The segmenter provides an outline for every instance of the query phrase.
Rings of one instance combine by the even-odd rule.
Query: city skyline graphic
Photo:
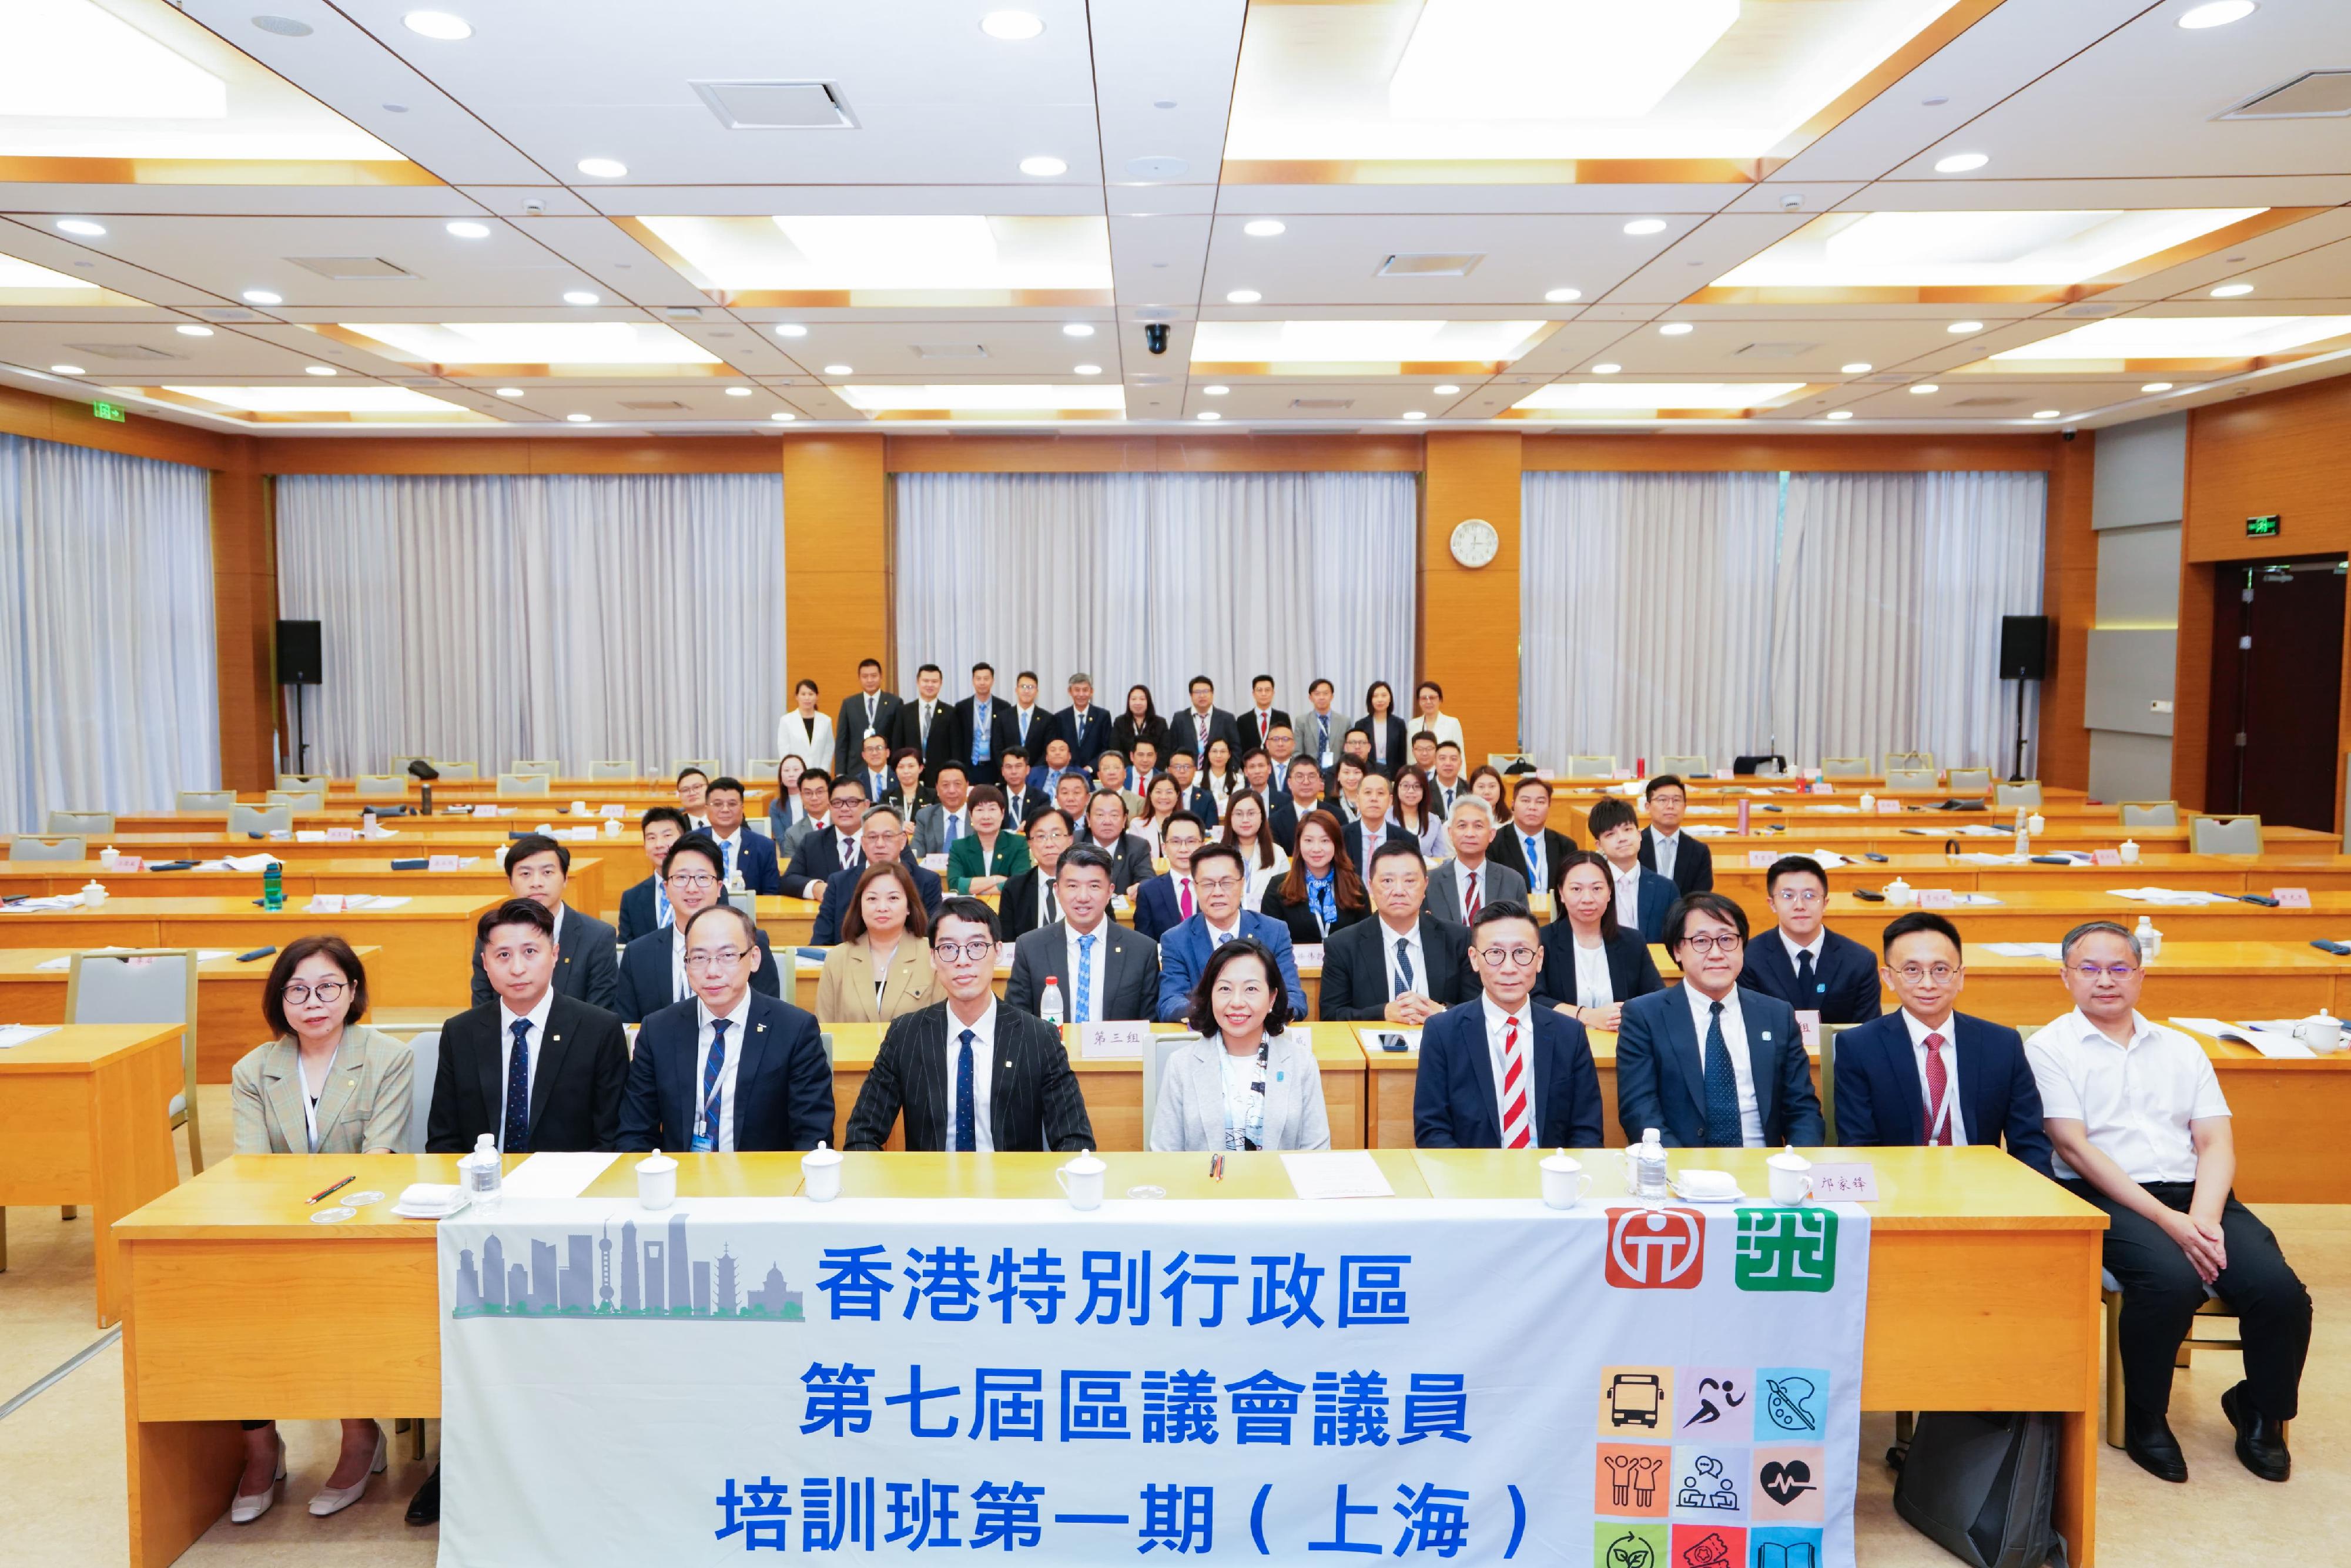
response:
[[[724,1248],[715,1260],[692,1258],[685,1215],[672,1214],[664,1231],[649,1231],[641,1241],[634,1218],[620,1226],[618,1281],[614,1279],[615,1244],[609,1220],[600,1234],[569,1232],[561,1246],[528,1237],[528,1264],[522,1261],[520,1238],[510,1261],[507,1238],[493,1234],[484,1241],[478,1264],[472,1249],[460,1249],[452,1318],[685,1319],[782,1322],[804,1322],[803,1291],[789,1289],[778,1265],[772,1262],[760,1283],[743,1289],[738,1260]]]

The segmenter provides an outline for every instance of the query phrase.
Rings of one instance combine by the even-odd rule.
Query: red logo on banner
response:
[[[1695,1289],[1702,1278],[1705,1219],[1696,1209],[1677,1207],[1648,1208],[1609,1208],[1604,1278],[1609,1285],[1628,1289]]]

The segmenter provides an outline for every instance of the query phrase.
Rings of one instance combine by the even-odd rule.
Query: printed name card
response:
[[[1833,786],[1826,780],[1814,774],[1809,786],[1809,792],[1818,794],[1827,794],[1834,793]]]
[[[1294,966],[1302,972],[1310,968],[1319,970],[1324,963],[1325,946],[1322,944],[1301,944],[1293,946],[1292,952]]]
[[[445,872],[454,872],[460,869],[460,857],[455,854],[434,854],[429,857],[427,870],[432,873]]]
[[[1082,1060],[1140,1060],[1144,1056],[1151,1032],[1150,1024],[1144,1020],[1086,1023],[1075,1026],[1080,1030],[1080,1054]]]
[[[1818,1009],[1797,1009],[1795,1013],[1802,1042],[1808,1051],[1816,1052],[1821,1049],[1820,1030],[1823,1016]]]
[[[2096,866],[2116,866],[2122,863],[2119,852],[2116,849],[2097,849],[2093,852],[2093,862]]]
[[[1718,780],[1731,780],[1736,777],[1732,769],[1726,768],[1713,769],[1713,778]]]
[[[1015,944],[1008,942],[999,942],[997,956],[997,966],[998,969],[1008,970],[1013,961],[1015,951]]]
[[[2272,895],[2282,908],[2308,909],[2312,907],[2309,890],[2300,887],[2275,887]]]
[[[1750,869],[1768,869],[1774,862],[1777,857],[1777,852],[1771,850],[1750,850],[1747,852],[1748,859],[1747,863]]]
[[[1898,800],[1881,798],[1876,801],[1876,812],[1881,815],[1888,815],[1900,814],[1904,809],[1902,802]]]
[[[143,871],[145,867],[143,857],[126,855],[118,855],[113,868],[116,872],[130,873]]]
[[[318,894],[313,895],[308,906],[308,912],[322,914],[345,914],[345,895]]]
[[[622,819],[626,814],[626,807],[621,803],[608,803],[600,808],[600,815],[608,819]]]
[[[352,841],[355,837],[355,831],[351,827],[338,826],[326,829],[326,842],[344,842]]]
[[[1612,779],[1620,781],[1630,780],[1636,777],[1633,769],[1619,768],[1612,770],[1609,776]]]
[[[1814,1163],[1810,1171],[1813,1185],[1813,1198],[1824,1202],[1874,1202],[1878,1200],[1873,1165],[1866,1162],[1847,1163]]]
[[[1938,910],[1956,907],[1957,900],[1954,892],[1949,889],[1920,889],[1917,893],[1917,905],[1924,910]]]

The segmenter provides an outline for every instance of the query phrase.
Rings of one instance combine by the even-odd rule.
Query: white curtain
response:
[[[655,773],[683,756],[716,757],[734,768],[771,750],[774,722],[786,705],[781,476],[284,476],[277,487],[280,614],[322,622],[324,685],[306,695],[310,767],[340,775],[383,769],[397,753],[474,761],[485,776],[521,758],[558,758],[575,774],[597,758],[631,758]]]
[[[49,810],[168,810],[178,789],[216,788],[220,779],[208,474],[202,468],[0,434],[0,686],[11,698],[0,727],[0,818],[9,831],[41,831]]]
[[[1528,473],[1521,483],[1521,736],[1534,756],[1551,765],[1569,754],[1614,754],[1622,767],[1666,754],[1703,754],[1723,768],[1738,754],[1768,749],[1772,571],[1781,476],[1774,473]]]
[[[1273,674],[1280,706],[1296,716],[1314,677],[1334,682],[1334,711],[1357,717],[1370,683],[1384,678],[1396,689],[1398,713],[1410,711],[1416,613],[1416,476],[1407,473],[1313,472],[1245,474],[908,474],[895,477],[898,672],[907,692],[921,663],[941,665],[949,698],[967,694],[970,664],[989,661],[1006,695],[1020,669],[1038,672],[1047,705],[1067,706],[1066,677],[1078,670],[1094,676],[1097,702],[1122,713],[1128,685],[1150,685],[1162,716],[1185,707],[1190,677],[1204,673],[1216,682],[1219,706],[1246,707],[1254,674]]]
[[[2008,766],[2014,757],[2016,685],[1997,678],[2001,617],[2038,613],[2042,608],[2045,476],[2038,472],[1799,473],[1790,476],[1777,592],[1779,628],[1772,664],[1773,727],[1790,760],[1903,750],[1931,750],[1941,766]],[[2032,736],[2036,703],[2027,702],[2027,735]]]

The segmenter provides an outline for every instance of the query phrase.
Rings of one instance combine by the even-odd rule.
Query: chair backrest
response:
[[[1866,777],[1875,773],[1874,758],[1867,755],[1849,757],[1823,757],[1821,763],[1821,770],[1823,778],[1855,777]]]
[[[252,834],[276,831],[291,832],[293,812],[290,807],[279,805],[258,808],[244,805],[230,807],[227,816],[226,831],[231,834]]]
[[[110,811],[69,810],[51,810],[47,815],[45,832],[49,835],[68,834],[100,835],[110,834],[115,831],[115,814]]]
[[[278,790],[266,792],[266,804],[272,807],[283,806],[298,812],[315,813],[324,810],[324,796],[322,792]]]
[[[2035,779],[1994,785],[1993,804],[1998,810],[2018,807],[2037,808],[2043,804],[2041,782]]]
[[[363,798],[384,798],[405,799],[410,780],[402,774],[373,775],[361,773],[355,779],[355,794]]]
[[[830,1066],[835,1061],[835,1038],[831,1030],[820,1031],[820,1044]]]
[[[326,793],[331,781],[329,775],[308,775],[281,772],[277,775],[276,789]]]
[[[1938,788],[1938,776],[1933,768],[1900,768],[1888,767],[1886,776],[1886,787],[1890,790],[1929,791]]]
[[[689,758],[679,759],[671,766],[670,773],[674,777],[690,768],[698,768],[714,779],[726,772],[723,761],[714,758]]]
[[[405,1146],[394,1152],[413,1154],[424,1152],[430,1111],[437,1072],[441,1031],[436,1029],[418,1031],[408,1040],[413,1060],[412,1108]]]
[[[772,783],[781,765],[781,758],[752,758],[747,759],[746,771],[741,777],[749,781],[766,780]]]
[[[31,835],[14,835],[11,841],[11,860],[17,862],[40,861],[81,861],[88,858],[86,838],[79,836],[47,838]]]
[[[1143,1140],[1145,1150],[1154,1150],[1153,1132],[1155,1125],[1156,1107],[1167,1064],[1176,1053],[1203,1037],[1195,1033],[1183,1032],[1165,1035],[1155,1033],[1150,1036],[1144,1066],[1143,1092]]]
[[[1861,1027],[1858,1023],[1822,1024],[1820,1030],[1819,1095],[1827,1142],[1834,1145],[1838,1141],[1834,1115],[1834,1061],[1839,1037],[1847,1030]]]
[[[1672,773],[1687,778],[1693,777],[1703,778],[1711,777],[1710,759],[1705,756],[1694,755],[1667,756],[1656,758],[1652,769],[1652,773]]]
[[[2262,849],[2262,819],[2255,814],[2224,818],[2199,816],[2190,818],[2190,851],[2199,854],[2260,854]]]
[[[179,790],[175,796],[175,808],[180,812],[225,812],[236,802],[236,793],[232,789],[214,790]]]
[[[68,972],[66,1019],[73,1024],[177,1024],[183,1026],[183,1088],[171,1098],[171,1113],[176,1117],[193,1095],[196,1056],[197,956],[193,949],[141,949],[119,952],[85,952],[73,954]]]
[[[632,780],[638,776],[635,759],[601,759],[590,762],[588,777],[594,781],[613,781]]]
[[[509,771],[517,775],[537,775],[553,778],[561,776],[562,764],[560,759],[517,759],[513,763]]]
[[[433,765],[444,779],[475,780],[478,776],[477,765],[472,761],[445,761],[434,758]]]
[[[1571,777],[1608,777],[1615,771],[1616,758],[1614,754],[1572,754],[1565,758],[1564,775]]]
[[[1981,795],[1990,793],[1992,782],[1991,769],[1988,768],[1953,768],[1947,771],[1947,788],[1953,796],[1968,794]]]
[[[423,762],[431,766],[434,760],[429,757],[419,755],[401,755],[391,758],[389,764],[389,769],[392,773],[405,776],[411,764],[416,762]]]
[[[551,777],[544,774],[525,774],[502,772],[496,776],[496,791],[500,796],[518,796],[536,797],[548,796],[551,789]]]
[[[1933,770],[1936,767],[1935,755],[1929,751],[1897,751],[1886,754],[1883,764],[1889,772],[1896,768]]]
[[[2177,828],[2180,822],[2179,809],[2174,800],[2158,801],[2125,801],[2117,803],[2120,825],[2126,828],[2143,827]]]

